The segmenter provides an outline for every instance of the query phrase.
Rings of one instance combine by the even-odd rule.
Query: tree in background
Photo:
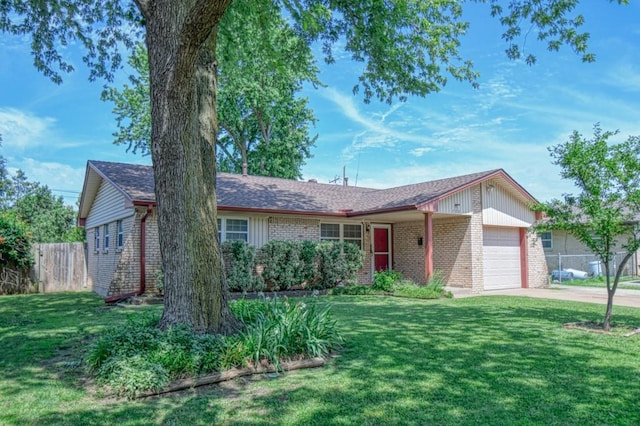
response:
[[[554,230],[562,230],[572,235],[594,253],[603,264],[606,280],[608,299],[603,325],[604,330],[608,331],[610,327],[614,296],[624,267],[632,256],[640,247],[640,137],[629,137],[625,142],[614,144],[608,140],[619,132],[602,131],[599,125],[595,125],[593,139],[587,139],[575,130],[569,140],[550,149],[553,163],[560,166],[562,178],[572,180],[581,193],[574,195],[566,195],[564,200],[555,200],[537,205],[536,210],[543,212],[546,218],[535,226],[537,231]],[[621,250],[625,253],[618,265],[615,275],[611,281],[612,264],[615,254]]]
[[[282,17],[279,9],[273,4],[262,5],[251,0],[236,0],[225,14],[220,25],[216,55],[218,63],[218,116],[220,129],[216,147],[217,167],[219,171],[295,179],[301,177],[301,168],[311,156],[310,149],[317,138],[309,136],[309,126],[315,122],[314,113],[307,107],[308,99],[296,96],[305,82],[317,85],[317,69],[309,45],[295,33]],[[128,150],[145,155],[150,154],[151,126],[151,112],[149,93],[149,66],[146,49],[143,44],[138,44],[127,62],[135,73],[121,89],[109,87],[103,92],[103,100],[113,102],[118,129],[114,143],[126,145]]]
[[[36,182],[31,183],[28,190],[15,200],[11,211],[27,222],[32,237],[32,241],[40,243],[83,241],[77,233],[75,223],[77,214],[73,207],[65,205],[62,197],[54,195],[46,185]]]
[[[215,176],[215,146],[219,129],[217,106],[217,48],[220,24],[232,0],[136,0],[132,2],[83,0],[75,1],[7,0],[0,3],[0,31],[31,36],[35,66],[55,82],[61,82],[60,73],[74,69],[62,56],[60,47],[74,41],[85,46],[84,62],[91,68],[91,77],[111,77],[121,64],[120,47],[133,48],[139,34],[144,33],[149,61],[151,112],[151,144],[162,260],[165,283],[165,301],[160,327],[184,323],[198,332],[229,333],[241,326],[228,309],[220,248],[217,239]],[[321,42],[326,61],[333,62],[333,47],[338,41],[355,61],[361,62],[363,71],[354,88],[368,102],[375,98],[388,102],[413,96],[423,96],[439,90],[450,77],[476,84],[477,74],[459,52],[460,40],[470,24],[462,19],[463,3],[458,0],[396,1],[373,0],[368,2],[311,0],[257,0],[245,6],[269,11],[276,2],[293,22],[294,29],[306,43]],[[594,59],[587,49],[588,34],[578,31],[585,20],[581,15],[572,15],[580,0],[489,1],[490,13],[506,27],[502,37],[508,42],[507,56],[518,59],[522,54],[517,42],[532,32],[552,50],[568,44],[587,62]],[[239,12],[239,18],[245,17],[248,10]],[[526,62],[533,63],[535,58],[528,56]]]
[[[5,202],[7,196],[7,192],[11,184],[11,181],[8,172],[6,168],[6,161],[4,157],[0,153],[0,211],[6,207]],[[1,148],[2,137],[0,134],[0,146]]]
[[[217,55],[219,67],[218,84],[218,115],[220,130],[217,147],[217,157],[220,170],[293,179],[301,178],[301,168],[311,155],[310,150],[317,138],[309,136],[309,125],[315,122],[314,114],[307,106],[309,100],[297,96],[304,82],[319,84],[317,77],[318,71],[308,43],[296,34],[283,18],[280,9],[272,3],[258,5],[254,0],[234,1],[222,20],[218,34],[219,41]]]
[[[17,220],[23,222],[29,233],[29,240],[38,243],[65,242],[84,241],[84,232],[80,232],[75,223],[77,214],[73,207],[64,204],[62,196],[55,196],[48,187],[37,182],[30,182],[23,171],[19,170],[12,176],[7,172],[5,159],[0,154],[0,211],[4,213],[9,212]],[[11,224],[16,222],[12,219]]]

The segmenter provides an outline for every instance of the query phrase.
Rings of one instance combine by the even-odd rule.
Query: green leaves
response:
[[[608,140],[619,132],[603,131],[597,123],[594,127],[594,137],[588,140],[575,130],[569,140],[550,149],[555,164],[560,165],[562,177],[572,180],[580,192],[576,195],[565,195],[565,200],[555,200],[535,206],[536,210],[545,213],[546,219],[535,226],[537,231],[558,229],[566,231],[580,241],[604,263],[607,285],[608,303],[604,321],[604,330],[609,330],[613,300],[624,266],[640,247],[640,181],[638,177],[640,173],[640,138],[636,136],[629,137],[625,142],[616,144]],[[612,284],[611,281],[609,264],[620,249],[627,251],[618,267]]]
[[[550,229],[561,229],[571,233],[604,260],[610,260],[615,250],[623,246],[634,250],[640,247],[640,241],[633,235],[640,215],[640,146],[639,137],[630,137],[625,143],[613,144],[608,140],[619,132],[603,131],[597,123],[594,127],[594,135],[592,139],[586,139],[579,133],[574,131],[569,140],[550,149],[554,164],[561,166],[561,176],[574,182],[580,193],[575,195],[566,196],[564,200],[555,200],[538,206],[539,210],[546,213],[548,221],[538,226]],[[623,243],[619,242],[619,238],[624,238]]]
[[[10,265],[11,266],[15,265],[21,268],[28,268],[33,261],[30,249],[31,247],[31,237],[27,223],[22,220],[15,212],[7,211],[0,211],[0,266]]]
[[[0,2],[0,32],[4,32],[31,37],[31,46],[35,67],[57,84],[62,82],[62,74],[72,72],[74,68],[71,61],[63,56],[66,46],[78,43],[82,44],[86,50],[82,60],[90,68],[90,79],[101,78],[111,79],[114,72],[121,66],[121,57],[119,51],[121,47],[131,48],[134,41],[140,38],[141,18],[134,3],[109,0],[99,2],[88,0],[39,1],[31,0],[8,0]]]

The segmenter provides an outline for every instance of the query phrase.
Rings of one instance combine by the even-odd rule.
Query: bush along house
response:
[[[259,249],[268,241],[277,240],[345,241],[358,245],[365,253],[364,267],[357,273],[360,284],[370,284],[375,270],[395,269],[417,283],[424,283],[436,270],[441,271],[448,286],[469,288],[474,292],[496,289],[546,286],[548,282],[542,242],[529,229],[537,218],[529,206],[536,200],[502,169],[488,171],[384,189],[377,189],[266,177],[217,173],[218,228],[220,241],[242,240]],[[106,298],[132,293],[140,294],[154,287],[161,266],[152,168],[148,166],[88,160],[79,211],[79,223],[86,228],[88,272],[93,290]]]

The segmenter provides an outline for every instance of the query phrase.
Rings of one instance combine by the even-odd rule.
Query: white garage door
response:
[[[484,283],[484,290],[515,288],[521,288],[520,244],[519,228],[484,227],[483,232]]]

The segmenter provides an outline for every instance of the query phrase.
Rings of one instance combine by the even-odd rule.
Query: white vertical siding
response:
[[[125,199],[124,195],[109,183],[103,180],[86,219],[85,228],[89,229],[102,224],[107,223],[130,216],[134,214],[134,208],[125,206]]]
[[[470,188],[456,193],[439,201],[438,204],[438,212],[441,213],[464,214],[471,214],[473,210],[472,203],[472,190]]]
[[[260,216],[256,217],[249,217],[249,244],[253,245],[258,249],[268,242],[268,217],[263,217]]]
[[[529,227],[535,220],[535,214],[526,203],[518,200],[504,188],[495,183],[485,183],[482,184],[482,204],[483,208],[482,213],[483,221],[483,225],[522,227]]]

